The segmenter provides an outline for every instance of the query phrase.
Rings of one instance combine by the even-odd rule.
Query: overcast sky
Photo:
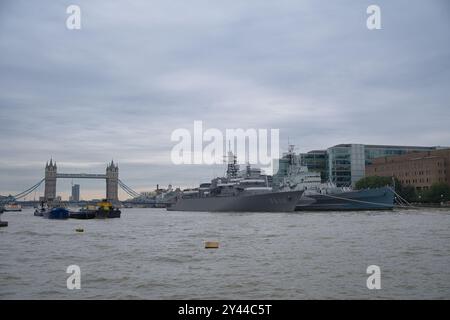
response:
[[[298,151],[325,148],[340,143],[427,145],[450,145],[450,1],[361,1],[285,1],[175,0],[157,1],[3,1],[0,6],[0,194],[20,192],[43,178],[45,162],[53,156],[61,172],[104,172],[107,162],[113,159],[119,163],[121,180],[138,191],[151,190],[157,185],[194,186],[222,172],[220,167],[178,166],[171,164],[170,152],[175,143],[169,140],[172,131],[178,128],[193,129],[193,120],[202,120],[207,128],[279,128],[282,151],[286,149],[287,139],[296,144]],[[81,184],[82,198],[104,196],[104,181],[73,181]],[[368,30],[366,9],[371,3],[381,6],[382,30]],[[81,30],[68,30],[66,9],[71,3],[81,6]],[[67,197],[71,182],[62,180],[58,182],[58,192]]]

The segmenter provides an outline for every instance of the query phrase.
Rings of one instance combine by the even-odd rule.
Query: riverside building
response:
[[[423,152],[436,150],[440,147],[406,146],[382,145],[348,144],[339,144],[323,150],[315,150],[298,155],[302,164],[308,167],[310,171],[320,172],[323,182],[330,181],[339,187],[346,186],[354,186],[358,180],[366,176],[366,166],[371,165],[375,158],[390,156],[397,156],[413,152]],[[274,177],[274,183],[281,181],[282,177],[287,176],[288,165],[288,161],[284,153],[282,158],[278,159],[279,171]]]
[[[409,185],[414,187],[418,190],[426,190],[430,188],[433,183],[445,183],[450,184],[450,149],[441,149],[424,152],[419,152],[411,153],[399,156],[381,157],[373,160],[373,162],[366,167],[366,174],[373,176],[394,176],[404,185]]]

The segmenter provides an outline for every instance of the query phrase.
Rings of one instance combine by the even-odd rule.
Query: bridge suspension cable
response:
[[[15,195],[8,197],[2,201],[8,201],[15,200],[23,198],[27,196],[39,188],[39,187],[45,180],[44,178],[37,183],[29,188]]]
[[[120,185],[120,186],[127,194],[133,198],[136,198],[140,196],[140,195],[135,193],[131,190],[127,188],[123,185]]]
[[[140,194],[129,187],[125,184],[123,182],[119,181],[119,186],[125,191],[129,194],[134,197],[139,197],[140,195]]]
[[[133,198],[137,198],[138,197],[126,189],[121,186],[121,187],[127,194]]]
[[[13,196],[16,199],[24,198],[25,197],[37,189],[45,180],[44,178],[37,183],[31,187],[22,192],[18,194]]]
[[[119,179],[118,182],[120,187],[129,195],[134,198],[140,197],[141,196],[140,193],[137,192],[132,189],[124,183]]]

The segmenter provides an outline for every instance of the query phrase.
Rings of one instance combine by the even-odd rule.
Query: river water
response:
[[[0,229],[0,299],[272,299],[450,299],[450,210],[432,209],[368,212],[294,213],[225,213],[167,212],[163,209],[124,209],[120,219],[102,220],[76,220],[56,221],[33,216],[33,210],[27,209],[18,213],[5,213],[0,217],[10,225]],[[367,275],[366,270],[369,265],[378,265],[381,271],[381,290],[369,290],[366,285]],[[66,283],[69,275],[66,270],[69,265],[79,265],[81,272],[81,290],[68,290]],[[204,249],[204,241],[220,241],[220,249]],[[84,233],[75,232],[79,227],[84,228]]]

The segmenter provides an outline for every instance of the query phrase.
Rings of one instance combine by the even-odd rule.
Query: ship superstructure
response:
[[[210,183],[203,183],[197,188],[191,190],[187,190],[179,194],[173,203],[168,205],[167,210],[172,211],[240,211],[263,212],[294,211],[297,202],[304,191],[273,192],[269,180],[269,176],[262,174],[260,169],[251,168],[250,164],[247,164],[245,170],[241,171],[239,166],[233,153],[229,151],[228,156],[226,176],[213,178]]]

